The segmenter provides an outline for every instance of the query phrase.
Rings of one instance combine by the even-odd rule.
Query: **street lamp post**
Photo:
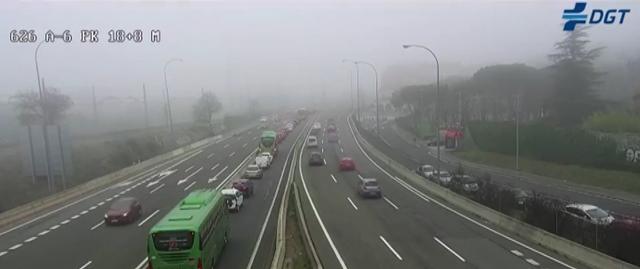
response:
[[[173,123],[171,109],[170,101],[169,92],[167,81],[167,68],[170,63],[175,62],[182,62],[182,59],[175,58],[177,59],[172,59],[166,62],[164,66],[164,74],[165,92],[167,109],[167,113],[170,130],[173,135],[174,130]]]
[[[439,119],[440,121],[439,108],[440,104],[439,103],[440,98],[439,82],[440,78],[439,73],[440,75],[439,68],[439,62],[437,57],[433,51],[425,46],[421,45],[413,44],[402,45],[403,49],[413,48],[411,47],[421,48],[429,52],[434,58],[436,62],[436,74],[437,78],[436,99],[436,136],[437,158],[437,169],[438,175],[440,172],[440,137],[439,128],[440,124]]]
[[[373,64],[367,62],[361,61],[355,61],[356,65],[359,64],[363,64],[368,66],[372,68],[375,74],[375,85],[376,105],[376,131],[378,135],[380,134],[380,130],[379,111],[379,102],[378,85],[378,81],[379,79],[377,70]]]
[[[353,63],[355,65],[356,71],[356,117],[358,122],[360,122],[360,96],[359,77],[359,68],[357,63],[356,62],[356,61],[345,59],[342,60],[343,64],[345,62]]]
[[[49,142],[47,126],[47,120],[48,116],[46,115],[46,111],[43,111],[44,121],[42,127],[45,151],[45,166],[47,174],[47,179],[49,191],[52,192],[55,186],[52,180],[50,163]],[[46,97],[44,91],[44,83],[40,77],[38,59],[38,54],[40,46],[45,42],[44,38],[43,40],[39,42],[34,53],[34,58],[35,62],[36,72],[38,83],[39,96],[40,100],[44,100]],[[35,169],[36,168],[32,167],[33,173],[35,173]]]

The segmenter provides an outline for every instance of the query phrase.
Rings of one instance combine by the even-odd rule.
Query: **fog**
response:
[[[44,43],[39,52],[40,71],[48,86],[55,87],[74,98],[74,109],[90,107],[92,85],[99,100],[110,96],[142,98],[142,83],[146,84],[149,96],[160,106],[163,88],[163,66],[171,58],[182,58],[183,62],[172,63],[167,70],[171,98],[179,101],[176,117],[181,121],[189,120],[189,104],[195,101],[202,89],[215,92],[221,100],[226,112],[240,111],[248,108],[249,98],[268,97],[276,103],[280,98],[295,104],[304,104],[325,95],[327,100],[348,99],[350,65],[340,62],[344,58],[367,61],[375,64],[381,74],[381,88],[386,93],[405,85],[434,81],[433,59],[421,50],[402,50],[401,45],[407,43],[423,44],[435,51],[440,59],[443,77],[469,76],[482,66],[503,63],[524,63],[538,67],[549,65],[547,55],[552,52],[554,43],[563,38],[561,14],[564,8],[572,8],[574,1],[237,1],[179,3],[175,2],[98,3],[94,2],[5,2],[0,9],[0,26],[6,39],[0,43],[3,61],[0,65],[0,97],[4,100],[18,91],[37,89],[34,59],[35,43],[10,43],[7,37],[11,30],[34,29],[41,39],[43,33],[50,29],[56,32],[69,29],[74,36],[72,43]],[[629,8],[633,10],[625,19],[624,24],[598,25],[588,30],[593,45],[606,47],[600,62],[612,65],[640,56],[640,19],[636,14],[640,7],[639,1],[590,1],[589,5],[601,8]],[[144,30],[146,39],[141,43],[109,43],[107,32],[112,29]],[[79,32],[83,29],[99,29],[101,41],[97,44],[81,43]],[[364,92],[372,92],[374,84],[372,74],[366,67],[361,67],[361,85]],[[151,29],[160,29],[162,37],[161,43],[151,43],[147,36]],[[3,121],[14,115],[2,115]],[[101,110],[109,110],[109,105],[104,105]]]

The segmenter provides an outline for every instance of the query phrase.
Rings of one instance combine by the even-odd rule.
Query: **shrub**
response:
[[[622,112],[602,112],[598,113],[595,113],[584,122],[584,128],[595,131],[605,132],[612,133],[640,133],[640,116],[634,115],[628,113]]]

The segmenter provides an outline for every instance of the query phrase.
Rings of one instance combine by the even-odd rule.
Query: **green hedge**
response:
[[[570,164],[588,166],[609,169],[637,170],[637,167],[632,166],[626,162],[622,153],[617,151],[615,142],[609,139],[596,137],[584,130],[575,128],[561,128],[541,123],[535,123],[520,126],[520,156],[563,164]],[[469,122],[468,128],[478,148],[484,151],[506,154],[515,154],[515,125],[510,122]]]

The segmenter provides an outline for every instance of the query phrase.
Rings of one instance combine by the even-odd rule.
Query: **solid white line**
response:
[[[49,230],[45,230],[39,233],[38,232],[38,236],[43,236],[50,232]]]
[[[446,245],[446,244],[436,237],[433,237],[433,239],[439,243],[442,246],[457,257],[457,258],[463,262],[466,262],[466,260],[452,249]]]
[[[93,261],[88,261],[88,262],[84,264],[84,265],[79,268],[80,269],[84,269],[88,267],[92,262]]]
[[[517,250],[511,250],[510,252],[515,255],[521,257],[523,256],[523,253]]]
[[[59,225],[55,225],[51,227],[50,226],[49,230],[55,230],[61,226]]]
[[[185,173],[187,173],[192,169],[195,167],[193,166],[191,166],[185,170]]]
[[[24,239],[24,243],[28,243],[33,241],[37,239],[37,237],[33,236],[35,237],[31,237],[25,240]]]
[[[218,184],[215,189],[218,190],[231,179],[232,176],[236,174],[239,170],[239,169],[243,167],[247,161],[249,161],[250,158],[255,155],[254,152],[251,152],[242,160],[234,170],[227,175],[227,177]]]
[[[19,244],[17,244],[9,248],[9,250],[13,250],[12,251],[17,249],[23,246],[23,244],[21,243]]]
[[[162,184],[155,188],[150,191],[150,195],[151,194],[155,192],[161,188],[165,186],[164,182],[163,184]]]
[[[106,222],[103,220],[101,221],[92,227],[91,226],[90,230],[94,230]]]
[[[66,220],[65,220],[59,223],[62,225],[64,225],[70,222],[70,220],[68,219]]]
[[[221,164],[217,163],[209,169],[212,171],[214,170]]]
[[[230,152],[229,157],[233,157],[236,153],[235,151],[231,153]]]
[[[303,165],[298,165],[299,174],[302,181],[304,191],[309,201],[313,212],[328,242],[338,261],[341,266],[341,268],[346,269],[347,267],[339,252],[336,247],[323,222],[310,195],[307,187],[304,178],[302,170]],[[306,138],[304,143],[303,141],[303,145],[300,150],[299,158],[298,163],[302,163],[302,155],[306,142]],[[310,131],[306,134],[309,135]]]
[[[524,261],[526,261],[530,264],[534,266],[539,266],[540,264],[534,260],[530,258],[529,258]]]
[[[157,210],[155,211],[142,221],[138,224],[138,227],[140,227],[159,212],[159,210]]]
[[[197,181],[193,181],[193,182],[189,184],[189,185],[185,187],[184,191],[186,191],[190,188],[197,183]]]
[[[399,208],[385,196],[384,195],[383,199],[394,208],[397,210],[399,210]]]
[[[337,181],[333,174],[331,174],[331,177],[334,182],[337,183]]]
[[[394,255],[401,261],[403,260],[403,259],[392,246],[388,243],[384,237],[380,235],[379,237],[380,239]]]
[[[355,210],[358,210],[358,208],[348,196],[347,199],[351,205],[352,205]]]
[[[148,259],[148,257],[146,257],[134,268],[137,269],[141,269],[146,268],[147,263]]]

